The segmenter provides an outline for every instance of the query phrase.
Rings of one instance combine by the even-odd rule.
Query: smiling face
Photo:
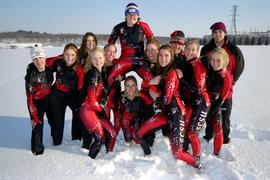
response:
[[[159,58],[158,56],[159,63],[161,67],[165,67],[170,64],[171,60],[172,60],[172,56],[169,50],[165,49],[160,49],[159,54]]]
[[[91,61],[92,65],[98,69],[100,72],[104,64],[105,60],[105,58],[104,53],[103,53],[99,51],[94,51],[91,55]]]
[[[187,44],[187,45],[184,52],[185,55],[187,60],[190,60],[196,57],[198,57],[198,53],[199,49],[198,45],[195,43],[191,43]]]
[[[137,83],[135,80],[129,78],[129,80],[128,78],[125,82],[125,95],[131,99],[133,99],[135,97],[138,90]]]
[[[156,62],[157,61],[158,51],[158,47],[154,44],[148,44],[146,48],[146,55],[148,59],[152,62]]]
[[[126,16],[127,24],[130,28],[131,27],[135,24],[136,24],[139,18],[139,16],[135,13],[130,13]]]
[[[91,49],[90,50],[96,47],[96,42],[93,36],[88,36],[86,41],[86,45],[87,49]]]
[[[229,63],[229,57],[226,51],[222,48],[217,48],[213,50],[211,54],[210,61],[211,62],[209,62],[211,66],[214,70],[214,71],[218,71],[224,69],[222,70],[226,70]]]
[[[224,65],[224,61],[221,55],[217,53],[213,53],[211,56],[210,64],[215,71],[219,71],[219,70],[223,69]]]
[[[115,60],[116,53],[117,51],[115,46],[113,45],[108,46],[105,50],[105,54],[106,60],[112,62],[113,60],[114,58]]]
[[[41,72],[45,70],[46,60],[46,58],[44,57],[36,57],[38,58],[34,58],[33,61],[34,65],[35,65],[39,72]]]
[[[180,40],[172,40],[171,43],[170,43],[175,55],[177,55],[182,52],[182,51],[184,48],[184,40],[182,39]]]
[[[64,59],[67,65],[68,66],[69,66],[73,65],[76,61],[77,56],[75,51],[72,49],[68,49],[64,51]]]
[[[223,42],[225,37],[225,33],[221,30],[217,30],[215,31],[214,31],[212,35],[214,39],[214,40],[216,43],[220,43]]]

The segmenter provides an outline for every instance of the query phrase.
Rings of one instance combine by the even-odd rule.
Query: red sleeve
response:
[[[89,85],[87,95],[88,100],[88,104],[92,110],[99,112],[103,111],[102,110],[102,108],[99,103],[97,97],[97,93],[98,89],[103,87],[104,86],[100,87],[101,85],[100,83],[96,85],[94,84]]]
[[[52,57],[50,57],[46,58],[46,67],[51,67],[54,63],[56,61],[60,59],[63,59],[64,55],[62,54],[60,54],[60,55]]]
[[[139,95],[142,99],[146,105],[151,105],[153,102],[152,98],[151,98],[147,95],[141,92],[139,92]]]
[[[230,91],[232,87],[232,76],[230,72],[228,71],[226,71],[226,72],[222,74],[223,80],[223,86],[220,92],[222,101],[223,103],[224,101],[227,97],[228,96]]]
[[[146,39],[149,39],[154,38],[154,35],[151,30],[147,23],[141,22],[143,21],[138,21],[138,23],[143,29]]]
[[[28,88],[26,84],[26,93],[27,101],[27,105],[29,112],[31,120],[32,127],[33,127],[38,124],[41,123],[38,117],[37,109],[35,104],[34,104],[32,95],[29,88]]]
[[[207,94],[206,81],[206,70],[205,68],[200,61],[197,61],[197,63],[194,67],[194,72],[195,80],[196,84],[199,89],[199,90],[205,101],[207,106],[210,106],[210,98],[208,92]]]
[[[78,65],[77,69],[76,67],[76,72],[78,79],[78,81],[77,90],[81,90],[83,87],[85,75],[83,69],[84,68],[80,65]]]
[[[165,85],[164,90],[165,88],[165,93],[163,99],[164,104],[166,105],[170,104],[172,97],[174,94],[174,93],[179,91],[179,82],[178,77],[176,71],[170,71],[165,80]]]

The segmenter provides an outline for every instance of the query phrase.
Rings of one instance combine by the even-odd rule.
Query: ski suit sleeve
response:
[[[103,109],[100,105],[97,99],[97,90],[100,88],[102,88],[100,82],[98,82],[98,78],[95,74],[91,76],[91,81],[89,86],[88,87],[87,93],[89,105],[91,108],[93,110],[97,112],[101,112]]]
[[[142,99],[146,105],[151,105],[153,102],[152,98],[151,98],[145,94],[141,92],[139,92],[139,95]]]
[[[114,27],[112,31],[108,40],[108,44],[115,44],[118,37],[119,37],[118,30],[119,32],[118,28],[119,29],[118,25]]]
[[[202,63],[198,63],[194,68],[195,81],[197,86],[199,89],[200,94],[201,94],[205,101],[207,106],[210,106],[210,98],[208,92],[207,94],[206,81],[206,70],[204,66],[203,67]]]
[[[163,100],[162,100],[165,105],[169,105],[171,101],[173,94],[177,91],[179,91],[175,89],[178,88],[179,84],[177,73],[174,71],[170,71],[167,76],[165,80],[165,93],[163,97]]]
[[[64,57],[63,53],[62,55],[61,53],[60,55],[52,57],[50,57],[46,58],[46,67],[52,67],[55,62],[60,59],[63,59]]]
[[[149,39],[154,38],[154,35],[151,30],[147,23],[145,23],[141,21],[138,22],[138,23],[142,28],[144,32],[146,39]]]
[[[236,61],[236,68],[233,74],[233,84],[235,84],[235,83],[239,78],[242,73],[243,72],[245,63],[244,64],[244,59],[243,55],[241,51],[237,46],[235,49],[235,52],[233,54],[235,55]]]
[[[29,71],[29,67],[28,65],[27,72],[27,73],[25,77],[25,85],[27,101],[27,105],[29,112],[31,120],[32,127],[33,127],[38,124],[41,123],[38,117],[38,114],[36,106],[33,101],[33,97],[31,93],[32,87],[30,84],[30,74],[31,72]]]
[[[78,79],[77,90],[82,90],[84,84],[84,80],[85,76],[83,69],[81,65],[78,65],[77,69],[76,67],[76,72]]]

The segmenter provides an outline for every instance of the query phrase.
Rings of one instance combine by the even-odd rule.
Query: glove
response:
[[[105,110],[101,110],[103,111],[97,113],[98,116],[100,120],[104,120],[107,119],[107,118]]]
[[[212,103],[210,110],[208,114],[210,116],[214,115],[214,114],[220,110],[222,103],[222,101],[220,97],[218,100],[214,101],[214,103]]]
[[[153,108],[154,114],[161,114],[162,112],[161,105],[162,107],[162,102],[161,98],[157,97],[159,98],[155,98],[157,99],[153,102]]]

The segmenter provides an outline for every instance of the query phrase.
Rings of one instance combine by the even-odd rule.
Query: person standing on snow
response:
[[[51,88],[53,81],[53,75],[52,71],[48,68],[46,68],[46,58],[45,53],[43,47],[36,46],[30,49],[30,54],[33,62],[28,65],[27,69],[27,73],[25,77],[25,84],[27,100],[27,105],[31,119],[32,129],[31,146],[31,150],[34,155],[38,155],[43,154],[44,150],[43,139],[43,131],[44,117],[45,111],[49,123],[52,127],[52,119],[49,105],[50,103],[50,98]]]
[[[210,67],[207,73],[207,77],[206,82],[208,93],[210,97],[211,101],[211,107],[208,114],[207,120],[209,121],[208,124],[210,124],[214,132],[214,155],[219,156],[223,144],[223,140],[222,119],[222,114],[221,107],[224,102],[229,94],[232,84],[232,77],[230,73],[227,69],[229,62],[229,56],[223,48],[217,48],[211,51],[211,56],[209,60]]]
[[[226,144],[230,142],[230,118],[232,107],[232,100],[233,86],[237,81],[241,75],[244,69],[244,58],[240,49],[235,45],[230,42],[226,35],[227,33],[226,27],[224,23],[222,22],[217,22],[212,25],[211,25],[210,29],[212,30],[212,37],[213,37],[209,43],[204,46],[201,50],[201,58],[204,65],[208,68],[209,68],[208,59],[211,55],[211,51],[216,48],[221,47],[225,49],[229,56],[229,61],[228,70],[232,75],[233,76],[232,87],[229,94],[226,99],[222,105],[221,110],[222,108],[223,126],[223,133],[224,139],[223,143]],[[213,137],[213,129],[212,129],[210,124],[207,124],[205,132],[205,136],[202,137],[208,141]]]
[[[103,49],[97,47],[92,50],[84,68],[86,73],[85,80],[85,87],[83,87],[87,89],[87,95],[85,100],[80,108],[80,117],[87,130],[91,134],[94,139],[89,148],[89,157],[95,159],[101,149],[102,145],[106,143],[107,152],[113,151],[114,141],[115,143],[116,134],[115,130],[109,119],[106,116],[105,107],[107,99],[108,93],[108,87],[107,82],[104,78],[106,72],[104,71],[105,55]],[[109,137],[105,135],[108,133]]]
[[[48,58],[46,61],[46,66],[51,68],[56,74],[56,79],[54,83],[52,88],[51,99],[51,103],[53,119],[54,123],[53,124],[53,144],[57,146],[62,143],[64,128],[64,124],[66,107],[69,106],[72,111],[72,115],[77,117],[72,118],[78,120],[79,116],[78,112],[80,104],[78,95],[83,86],[84,78],[84,74],[83,69],[79,62],[79,58],[78,49],[75,44],[70,43],[65,46],[62,59]]]

